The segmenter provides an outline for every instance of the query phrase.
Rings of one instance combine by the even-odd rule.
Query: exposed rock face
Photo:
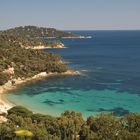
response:
[[[65,48],[64,44],[60,42],[54,42],[54,43],[47,46],[43,45],[33,46],[24,47],[27,49],[40,49],[53,48]]]
[[[9,74],[14,74],[14,67],[10,67],[6,69],[2,72]]]
[[[0,123],[7,122],[7,118],[3,116],[0,116]]]

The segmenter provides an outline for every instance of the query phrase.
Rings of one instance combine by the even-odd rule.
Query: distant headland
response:
[[[35,38],[41,37],[52,38],[89,38],[89,36],[85,37],[87,36],[83,36],[75,34],[71,32],[69,32],[58,30],[54,28],[36,27],[38,26],[22,26],[18,27],[12,28],[1,32],[11,35],[22,36],[26,37]]]
[[[50,39],[53,38],[78,38],[82,39],[86,38],[90,38],[88,35],[87,37],[85,36],[77,35],[73,33],[69,32],[61,31],[54,28],[48,28],[32,26],[23,26],[25,27],[20,26],[20,27],[13,28],[5,30],[0,32],[0,42],[2,43],[6,43],[3,45],[10,46],[20,46],[24,48],[40,49],[51,48],[65,48],[65,47],[64,43],[59,41],[55,41],[49,40]],[[43,39],[48,39],[47,41]]]

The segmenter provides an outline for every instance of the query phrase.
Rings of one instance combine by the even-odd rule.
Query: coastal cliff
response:
[[[26,49],[30,49],[28,48],[33,49],[41,49],[54,48],[65,48],[64,44],[60,42],[55,42],[45,45],[41,44],[36,46],[29,46],[25,47]]]

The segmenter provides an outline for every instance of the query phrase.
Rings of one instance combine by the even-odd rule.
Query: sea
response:
[[[13,91],[5,95],[8,100],[9,101],[17,105],[21,105],[26,107],[34,112],[46,114],[54,116],[59,116],[66,110],[71,110],[81,112],[85,118],[91,115],[97,115],[103,112],[107,113],[112,111],[113,115],[122,116],[131,112],[140,113],[140,31],[127,30],[123,31],[91,31],[71,31],[77,34],[87,36],[92,36],[92,38],[82,39],[58,39],[65,44],[66,48],[60,49],[49,49],[43,50],[60,54],[64,60],[68,62],[68,67],[71,69],[77,70],[81,72],[81,75],[69,76],[58,76],[48,77],[37,81],[33,81],[24,85],[20,86],[17,90]]]

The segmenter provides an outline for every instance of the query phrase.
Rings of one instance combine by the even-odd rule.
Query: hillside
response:
[[[52,37],[57,38],[66,37],[70,38],[70,37],[74,38],[78,38],[81,37],[72,33],[62,31],[54,29],[55,28],[46,28],[42,27],[30,26],[23,26],[25,27],[19,26],[21,27],[18,27],[10,29],[4,31],[2,32],[10,35],[12,35],[21,36],[33,38],[38,37],[48,37],[48,38]]]
[[[53,42],[49,41],[44,41],[43,39],[39,38],[33,38],[22,36],[15,35],[11,35],[8,33],[1,33],[0,36],[0,47],[3,46],[12,47],[17,46],[15,47],[29,48],[33,49],[42,47],[43,48],[60,48],[64,47],[64,44],[60,42],[56,41],[58,42],[54,41]]]
[[[58,55],[57,54],[49,53],[39,50],[28,49],[12,46],[14,47],[0,47],[0,85],[6,84],[5,83],[9,80],[16,78],[28,78],[33,76],[42,72],[47,72],[47,73],[51,72],[55,72],[60,73],[64,72],[67,70],[66,65],[62,62],[62,58]]]

